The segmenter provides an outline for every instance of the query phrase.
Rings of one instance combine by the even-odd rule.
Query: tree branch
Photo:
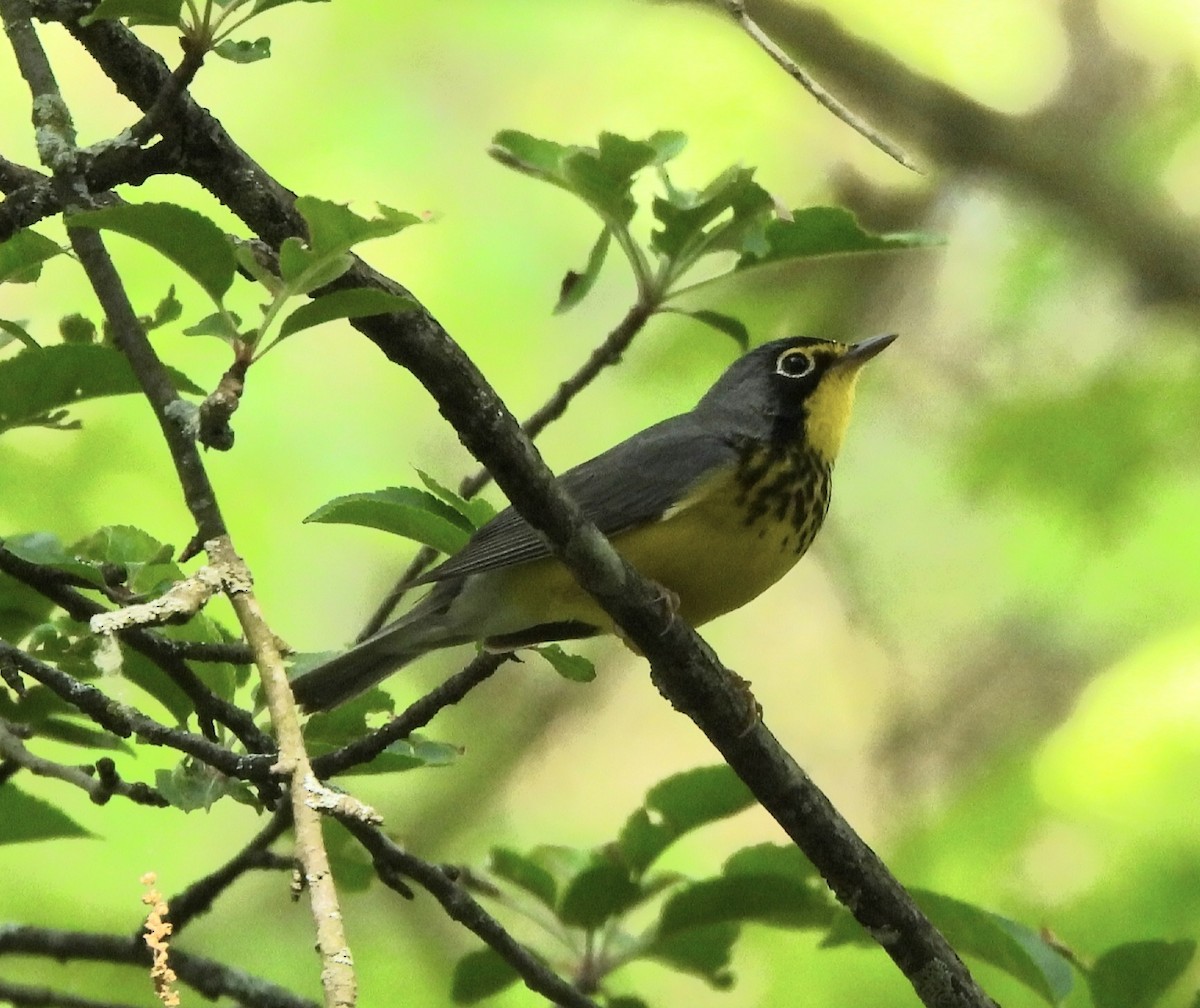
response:
[[[124,936],[78,931],[69,931],[0,922],[0,955],[22,955],[48,957],[59,961],[86,960],[130,965],[145,969],[151,964],[152,953],[139,936]],[[317,1008],[315,1003],[274,984],[207,958],[191,954],[172,946],[171,964],[179,979],[210,1000],[225,996],[249,1008]]]
[[[0,1002],[20,1008],[135,1008],[135,1006],[77,996],[45,987],[34,987],[0,980]]]
[[[745,32],[774,62],[790,76],[823,107],[901,165],[919,174],[923,174],[920,169],[899,146],[877,131],[834,97],[797,63],[778,47],[747,12],[743,0],[723,0],[726,9]]]
[[[560,384],[552,396],[520,425],[528,440],[533,441],[553,422],[562,417],[569,405],[604,369],[617,363],[654,312],[639,299],[628,311],[621,321],[592,352],[582,366]],[[437,551],[424,545],[394,586],[384,598],[358,635],[357,641],[361,641],[381,628],[413,582],[437,558]],[[492,478],[486,468],[481,468],[462,479],[458,489],[459,494],[468,499],[476,495]]]
[[[511,936],[445,869],[428,863],[404,850],[388,838],[378,829],[353,819],[342,818],[341,822],[371,855],[381,879],[391,886],[390,877],[397,873],[412,879],[434,897],[450,917],[474,933],[507,962],[518,974],[529,989],[548,998],[553,1005],[568,1008],[599,1008],[596,1004],[551,970]]]
[[[461,701],[469,691],[495,673],[499,667],[511,658],[511,654],[493,654],[484,652],[478,655],[462,670],[448,678],[444,683],[417,700],[383,727],[337,750],[315,758],[312,763],[314,773],[323,780],[345,772],[350,768],[370,761],[394,742],[405,738],[428,723],[441,709]]]
[[[85,767],[64,765],[42,758],[31,752],[8,723],[0,718],[0,758],[20,766],[35,775],[61,780],[85,791],[93,803],[100,805],[106,804],[114,794],[127,798],[138,804],[165,807],[170,804],[155,788],[143,783],[129,784],[121,779],[111,758],[103,757],[93,766]]]
[[[215,900],[245,873],[257,869],[282,869],[294,866],[294,859],[277,855],[269,850],[270,845],[284,833],[291,823],[290,811],[285,807],[276,811],[267,824],[232,858],[214,871],[202,877],[168,900],[169,912],[168,916],[175,938],[195,918],[210,911]]]

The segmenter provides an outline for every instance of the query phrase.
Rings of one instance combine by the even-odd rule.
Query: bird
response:
[[[679,616],[695,627],[749,603],[787,573],[811,545],[829,509],[832,469],[848,426],[860,368],[897,338],[889,333],[852,344],[802,336],[773,340],[751,350],[731,364],[691,410],[654,424],[563,474],[558,482],[627,561],[663,588]],[[298,701],[308,712],[325,711],[345,702],[429,651],[472,642],[501,653],[544,643],[619,632],[608,615],[577,583],[538,533],[510,506],[481,526],[460,550],[416,581],[434,587],[406,613],[341,654],[293,679],[291,686]]]

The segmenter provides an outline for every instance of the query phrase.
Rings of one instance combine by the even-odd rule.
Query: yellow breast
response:
[[[713,475],[658,521],[613,537],[614,547],[644,575],[678,596],[681,616],[696,626],[742,606],[766,590],[791,569],[807,549],[820,526],[828,506],[829,470],[811,458],[793,454],[768,456],[761,452],[747,454],[738,466]],[[539,624],[576,620],[612,633],[612,621],[557,560],[544,559],[474,577],[461,602],[477,612],[481,638],[496,638]]]

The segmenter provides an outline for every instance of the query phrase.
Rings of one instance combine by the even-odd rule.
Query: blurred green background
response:
[[[568,316],[550,315],[563,272],[581,267],[597,227],[585,207],[488,159],[488,140],[502,127],[581,144],[607,129],[638,137],[669,127],[692,138],[673,178],[696,187],[734,161],[758,167],[758,180],[788,206],[845,201],[873,226],[944,234],[944,247],[756,271],[697,293],[694,305],[738,314],[759,342],[798,331],[850,339],[895,329],[902,338],[868,370],[839,470],[832,516],[808,559],[762,599],[704,630],[727,664],[751,680],[768,724],[906,883],[939,890],[1051,931],[1085,958],[1121,941],[1200,935],[1200,375],[1195,304],[1148,300],[1098,230],[1009,167],[954,172],[903,134],[927,174],[905,171],[815,105],[726,19],[698,6],[611,0],[445,0],[437,4],[304,4],[263,18],[275,56],[250,67],[211,61],[192,89],[257,160],[297,193],[436,214],[437,221],[366,249],[368,260],[409,287],[465,348],[520,416],[534,410],[622,316],[633,292],[614,255],[591,298]],[[334,495],[415,481],[418,467],[451,484],[473,465],[422,389],[344,324],[299,336],[251,371],[232,453],[207,455],[228,522],[274,628],[298,650],[334,649],[350,639],[412,552],[407,543],[361,529],[301,525],[303,516]],[[1178,219],[1200,211],[1200,12],[1191,0],[1076,2],[934,0],[904,8],[847,0],[828,9],[845,28],[990,109],[1029,121],[1066,109],[1058,157],[1079,158],[1120,179],[1131,200],[1154,197]],[[354,784],[403,843],[428,860],[480,863],[491,845],[602,844],[660,777],[715,759],[699,732],[658,698],[640,661],[613,642],[588,646],[601,672],[591,686],[565,684],[538,660],[510,666],[429,729],[466,750],[455,767]],[[90,806],[60,783],[22,780],[22,787],[67,807],[97,838],[0,849],[0,919],[126,933],[141,919],[139,875],[153,869],[168,895],[218,864],[259,826],[251,810],[225,802],[211,814]],[[71,542],[103,524],[133,523],[182,548],[191,528],[147,406],[131,398],[80,407],[81,433],[17,430],[0,439],[0,534],[46,529]],[[690,404],[737,352],[731,340],[684,318],[654,318],[619,367],[604,374],[539,442],[552,467],[563,468]],[[912,1005],[912,991],[881,953],[817,950],[810,936],[751,928],[739,948],[732,992],[639,966],[613,980],[659,1005]],[[476,943],[432,904],[375,893],[350,896],[347,917],[365,1006],[447,1004],[449,964]],[[284,877],[245,880],[179,944],[316,994],[308,910],[288,903]],[[128,126],[135,115],[64,32],[44,33],[85,144]],[[61,314],[97,311],[72,262],[58,259],[37,287],[4,287],[0,311],[48,341]],[[765,815],[749,813],[693,837],[671,856],[674,868],[703,876],[741,844],[783,838]],[[198,291],[151,254],[118,237],[111,240],[139,310],[149,311],[174,281],[190,323],[207,311]],[[35,165],[23,87],[9,58],[0,61],[0,152]],[[149,991],[131,970],[74,964],[54,968],[55,982],[149,1005]],[[162,356],[209,387],[229,363],[222,343],[157,332]],[[127,197],[194,204],[236,232],[235,221],[190,183],[154,179]],[[462,651],[431,658],[391,686],[404,700],[464,661]],[[982,982],[1007,1006],[1037,1004],[1033,995],[983,966]],[[150,780],[167,755],[120,761],[125,777]],[[4,962],[0,975],[45,980],[45,961]],[[1194,968],[1166,1003],[1191,1005],[1200,973]],[[174,60],[175,40],[161,28],[142,35]],[[518,989],[495,1004],[538,1004]]]

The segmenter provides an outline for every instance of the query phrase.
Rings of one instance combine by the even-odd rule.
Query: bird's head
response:
[[[707,416],[737,433],[768,441],[793,441],[802,435],[805,443],[830,466],[839,452],[849,420],[857,379],[862,365],[888,346],[897,336],[888,333],[850,345],[822,339],[795,337],[769,342],[750,351],[727,369],[696,407],[696,413]]]

